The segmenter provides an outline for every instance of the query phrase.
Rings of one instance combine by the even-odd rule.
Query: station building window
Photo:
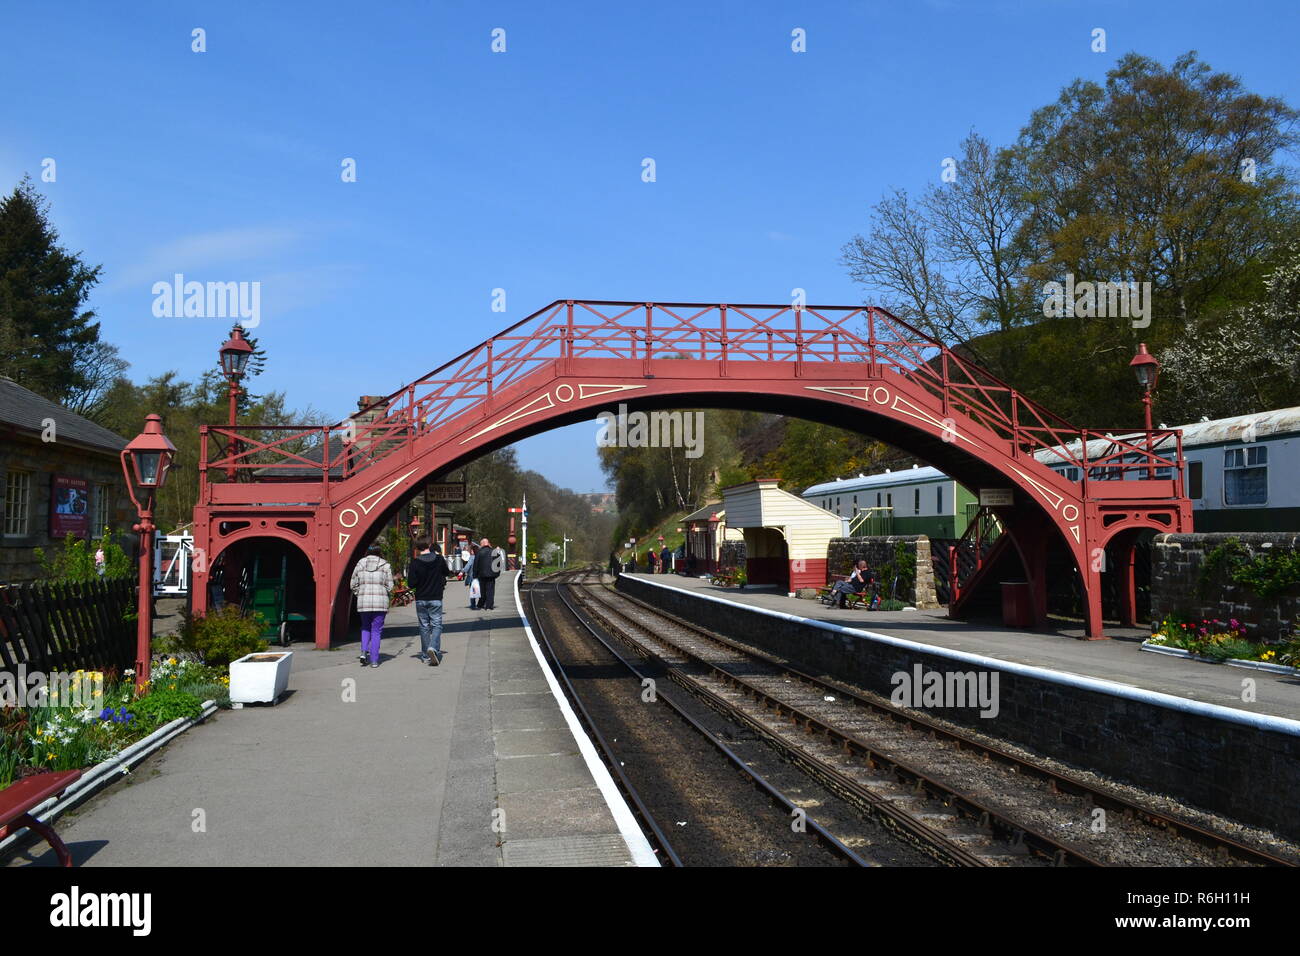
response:
[[[1224,499],[1226,506],[1267,504],[1267,446],[1225,449],[1224,468]]]
[[[92,539],[98,537],[109,524],[109,506],[112,493],[112,486],[102,484],[97,486],[95,500],[92,525],[89,532]]]
[[[25,536],[29,534],[31,476],[28,472],[12,470],[6,474],[4,506],[4,535],[14,537]]]

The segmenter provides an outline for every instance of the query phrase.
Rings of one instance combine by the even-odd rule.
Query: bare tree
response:
[[[869,234],[855,236],[843,248],[843,261],[853,277],[880,298],[881,304],[942,342],[963,344],[977,360],[989,364],[972,342],[988,331],[1007,329],[1023,320],[1027,306],[1024,284],[1025,255],[1017,240],[1025,215],[1025,204],[1009,173],[1007,162],[979,135],[973,132],[961,143],[961,157],[953,164],[953,181],[928,185],[920,201],[914,203],[903,189],[896,189],[873,207]]]
[[[119,349],[107,341],[99,340],[79,350],[73,362],[74,377],[83,383],[73,388],[63,403],[68,409],[89,419],[98,421],[106,406],[109,393],[131,365],[120,357]]]

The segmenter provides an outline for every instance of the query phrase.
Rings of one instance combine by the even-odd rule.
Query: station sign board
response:
[[[979,506],[984,507],[1005,507],[1014,505],[1013,490],[1008,488],[980,488],[979,493]]]
[[[464,503],[466,499],[466,486],[464,481],[458,482],[432,482],[426,485],[426,495],[431,503]]]

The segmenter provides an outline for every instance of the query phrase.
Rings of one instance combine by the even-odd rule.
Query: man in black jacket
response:
[[[443,622],[443,602],[445,583],[452,573],[437,545],[433,545],[428,537],[422,537],[415,542],[418,555],[411,562],[408,569],[409,584],[415,592],[415,602],[421,637],[421,650],[420,659],[431,666],[438,666],[443,656],[440,645]]]
[[[479,610],[493,610],[496,580],[504,568],[504,557],[498,559],[499,550],[491,546],[489,539],[485,537],[481,540],[479,549],[474,562],[474,573],[480,584]]]

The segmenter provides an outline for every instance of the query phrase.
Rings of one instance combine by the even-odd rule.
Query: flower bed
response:
[[[1186,621],[1169,616],[1143,644],[1143,649],[1170,652],[1211,663],[1227,663],[1300,674],[1300,635],[1294,634],[1285,642],[1259,642],[1250,640],[1247,627],[1241,622],[1233,619],[1226,622],[1216,619],[1203,619],[1199,621]]]
[[[195,661],[169,657],[152,664],[152,678],[143,695],[136,697],[131,670],[119,675],[94,671],[77,671],[72,682],[80,691],[90,686],[103,693],[92,705],[81,692],[64,701],[59,698],[63,690],[52,685],[38,705],[0,707],[0,790],[26,776],[45,771],[83,769],[115,757],[126,748],[179,717],[198,717],[204,700],[214,700],[221,706],[228,706],[228,678],[223,667],[211,667]]]

